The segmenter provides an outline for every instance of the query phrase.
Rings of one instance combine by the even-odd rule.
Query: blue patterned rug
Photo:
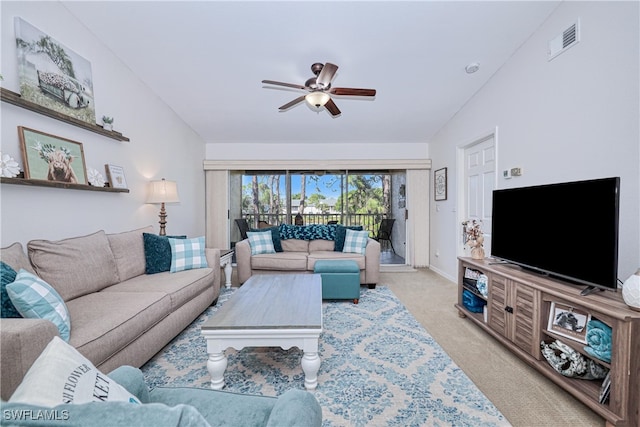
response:
[[[323,426],[509,426],[508,421],[457,366],[387,287],[378,285],[373,291],[362,286],[360,303],[355,305],[349,301],[323,302],[324,331],[320,340],[320,354],[322,362],[318,375],[318,387],[314,394],[323,408]],[[225,372],[225,390],[240,393],[276,396],[291,388],[304,389],[304,379],[300,363],[302,351],[295,348],[284,350],[277,348],[246,348],[240,351],[227,349],[228,366]],[[205,341],[200,335],[200,325],[234,294],[232,290],[223,289],[217,306],[211,307],[142,368],[149,386],[189,386],[208,388],[210,379],[206,367],[207,356]]]

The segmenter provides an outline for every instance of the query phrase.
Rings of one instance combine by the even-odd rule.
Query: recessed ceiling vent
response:
[[[571,47],[577,44],[580,40],[580,31],[579,20],[571,25],[560,34],[551,40],[548,45],[548,61],[550,61]]]

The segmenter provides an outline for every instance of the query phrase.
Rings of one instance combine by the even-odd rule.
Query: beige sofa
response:
[[[123,233],[109,234],[101,231],[85,236],[56,241],[35,240],[27,243],[28,257],[19,242],[1,250],[2,261],[17,271],[21,268],[35,274],[51,285],[62,297],[70,314],[71,330],[69,342],[103,372],[109,372],[122,365],[141,366],[158,352],[219,297],[220,289],[219,250],[206,248],[207,268],[194,269],[171,273],[145,274],[145,255],[143,233],[153,233],[152,226]],[[7,400],[21,381],[24,375],[44,348],[59,331],[51,321],[39,319],[10,318],[0,320],[0,353],[1,399]]]
[[[255,274],[296,273],[313,273],[316,261],[336,259],[341,260],[354,260],[360,268],[360,283],[369,285],[373,289],[379,280],[380,262],[380,243],[372,239],[368,239],[365,254],[347,253],[334,251],[334,241],[321,239],[311,240],[293,239],[281,240],[282,252],[252,255],[249,242],[246,238],[235,245],[238,279],[241,284]]]

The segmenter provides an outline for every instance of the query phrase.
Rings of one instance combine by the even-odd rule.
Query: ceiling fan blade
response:
[[[329,100],[325,105],[325,107],[329,112],[332,116],[336,116],[340,114],[341,114],[341,112],[331,98]]]
[[[330,63],[325,63],[321,71],[316,80],[316,84],[323,88],[327,88],[330,84],[338,69],[337,65]]]
[[[331,94],[338,95],[366,96],[376,96],[376,89],[347,88],[332,88],[330,91]]]
[[[268,84],[280,86],[289,87],[299,89],[306,90],[309,89],[305,87],[298,84],[294,84],[281,82],[269,80],[262,80],[263,85],[264,84]]]
[[[306,95],[303,95],[299,97],[290,102],[279,107],[279,110],[285,110],[303,101],[304,100]]]

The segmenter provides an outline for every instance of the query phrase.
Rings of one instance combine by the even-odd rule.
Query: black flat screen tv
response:
[[[584,293],[599,289],[617,290],[619,218],[619,199],[620,177],[606,178],[526,187],[494,190],[492,203],[491,256],[550,276],[587,286]]]

